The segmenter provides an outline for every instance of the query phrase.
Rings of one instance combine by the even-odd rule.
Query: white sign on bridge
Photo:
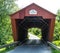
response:
[[[37,11],[35,9],[31,9],[29,12],[29,14],[37,14]]]

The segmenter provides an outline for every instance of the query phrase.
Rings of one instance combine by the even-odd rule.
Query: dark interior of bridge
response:
[[[25,39],[28,40],[28,35],[27,37],[28,33],[28,29],[33,27],[40,28],[42,32],[41,31],[42,35],[41,42],[42,40],[46,41],[50,41],[48,39],[49,27],[50,19],[43,19],[43,17],[37,16],[25,16],[24,19],[16,19],[17,30],[18,32],[17,31],[18,35],[18,41],[22,41],[21,42],[25,40]]]

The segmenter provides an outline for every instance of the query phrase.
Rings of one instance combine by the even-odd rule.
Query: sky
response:
[[[42,7],[55,14],[56,14],[58,9],[60,9],[60,0],[17,0],[16,3],[20,9],[21,9],[33,3],[34,3]]]

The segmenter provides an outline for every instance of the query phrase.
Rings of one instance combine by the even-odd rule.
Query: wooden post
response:
[[[52,18],[50,23],[49,32],[49,41],[52,42],[53,38],[54,30],[55,22],[55,18]]]
[[[14,41],[18,41],[17,29],[16,24],[16,20],[12,18],[11,17],[12,29]]]

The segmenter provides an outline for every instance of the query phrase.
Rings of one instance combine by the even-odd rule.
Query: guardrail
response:
[[[60,51],[60,48],[59,48],[54,44],[48,41],[49,42],[47,42],[49,46],[55,49]]]
[[[19,45],[23,45],[25,43],[23,42],[27,40],[28,39],[24,39],[22,42],[18,41],[16,41],[10,44],[7,44],[0,46],[0,49],[6,47],[14,46],[14,47]]]
[[[20,42],[18,41],[14,42],[10,44],[7,44],[0,46],[0,49],[5,47],[16,46],[18,46],[16,45]]]
[[[14,42],[13,43],[0,46],[0,49],[6,47],[14,46],[14,47],[18,45],[20,42],[18,41]],[[49,42],[47,42],[49,46],[55,49],[60,51],[60,48],[59,48],[55,45],[52,43],[48,41]],[[22,43],[23,43],[23,42],[22,41]]]

